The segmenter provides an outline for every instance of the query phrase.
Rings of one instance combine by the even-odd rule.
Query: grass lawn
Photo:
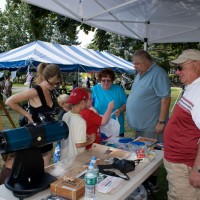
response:
[[[160,187],[160,191],[156,194],[157,200],[163,200],[167,199],[167,185],[166,176],[166,172],[163,166],[161,166],[159,170],[158,181]],[[180,97],[181,88],[172,87],[171,90],[171,96],[172,98],[170,108],[170,115],[171,115],[174,104],[176,101],[178,97]],[[2,125],[3,129],[8,129],[12,128],[12,127],[6,116],[2,116],[3,115],[4,115],[1,108],[0,112],[1,116],[2,120]],[[134,131],[129,128],[127,123],[125,120],[125,136],[128,137],[134,137]],[[19,114],[11,110],[9,110],[10,115],[12,118],[16,126],[18,126],[18,124]],[[0,157],[0,171],[3,164],[3,163]],[[150,195],[148,198],[150,200],[152,199]]]

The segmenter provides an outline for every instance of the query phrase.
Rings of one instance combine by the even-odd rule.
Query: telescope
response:
[[[48,188],[51,183],[57,179],[44,171],[44,163],[43,158],[38,147],[55,142],[61,141],[63,139],[67,139],[69,132],[67,124],[63,121],[55,121],[53,122],[48,122],[40,124],[29,124],[23,127],[12,129],[5,130],[0,132],[0,153],[14,153],[14,161],[11,174],[5,181],[5,186],[12,191],[15,196],[21,199],[31,196],[36,193],[44,190]]]

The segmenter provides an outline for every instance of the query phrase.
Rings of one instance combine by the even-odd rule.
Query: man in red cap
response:
[[[62,120],[66,122],[69,128],[69,135],[68,139],[61,141],[61,160],[66,159],[72,159],[77,155],[85,151],[86,150],[86,146],[93,143],[95,139],[95,134],[91,135],[87,139],[86,134],[86,123],[84,119],[80,116],[80,112],[84,109],[86,108],[87,103],[89,96],[87,92],[82,88],[75,88],[70,94],[69,98],[66,102],[72,105],[72,109],[65,114],[64,115],[62,119]]]

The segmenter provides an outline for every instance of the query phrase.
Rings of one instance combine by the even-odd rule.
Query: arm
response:
[[[83,143],[75,143],[77,149],[78,148],[85,147],[93,143],[94,143],[95,139],[96,139],[96,135],[94,134],[90,134],[92,135],[87,136],[87,141]]]
[[[107,123],[108,123],[109,120],[111,116],[112,112],[112,111],[114,108],[114,101],[111,101],[108,105],[108,107],[106,111],[102,117],[102,120],[101,125],[103,125]]]
[[[31,89],[24,91],[16,94],[8,98],[5,103],[7,105],[17,112],[23,115],[28,118],[29,123],[30,122],[33,122],[31,115],[25,110],[21,107],[19,106],[19,102],[20,103],[27,100],[32,99],[36,96],[37,96],[37,91],[34,89]]]
[[[200,188],[200,173],[196,170],[200,169],[200,142],[198,145],[198,150],[194,164],[194,165],[190,172],[189,176],[189,180],[191,185],[196,188]]]
[[[167,98],[162,98],[161,101],[161,106],[159,118],[159,121],[165,121],[166,118],[168,114],[171,100],[171,97],[165,97]],[[165,126],[165,123],[162,124],[158,123],[157,124],[155,128],[155,133],[159,133],[163,131]]]
[[[126,104],[123,104],[120,108],[116,109],[115,112],[116,117],[119,117],[121,114],[122,113],[126,111]]]

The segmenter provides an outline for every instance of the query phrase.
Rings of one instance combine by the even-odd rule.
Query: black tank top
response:
[[[52,112],[53,111],[54,103],[52,107],[50,107],[47,105],[45,97],[42,89],[39,85],[36,85],[32,88],[35,88],[37,92],[40,99],[42,105],[38,107],[35,107],[37,108],[30,106],[32,105],[29,105],[30,109],[30,113],[32,116],[32,118],[34,122],[38,122],[41,123],[40,119],[38,118],[38,114],[40,113],[44,115],[48,112]],[[41,147],[40,148],[41,153],[45,153],[53,149],[53,144],[47,144],[49,145],[45,145]]]

